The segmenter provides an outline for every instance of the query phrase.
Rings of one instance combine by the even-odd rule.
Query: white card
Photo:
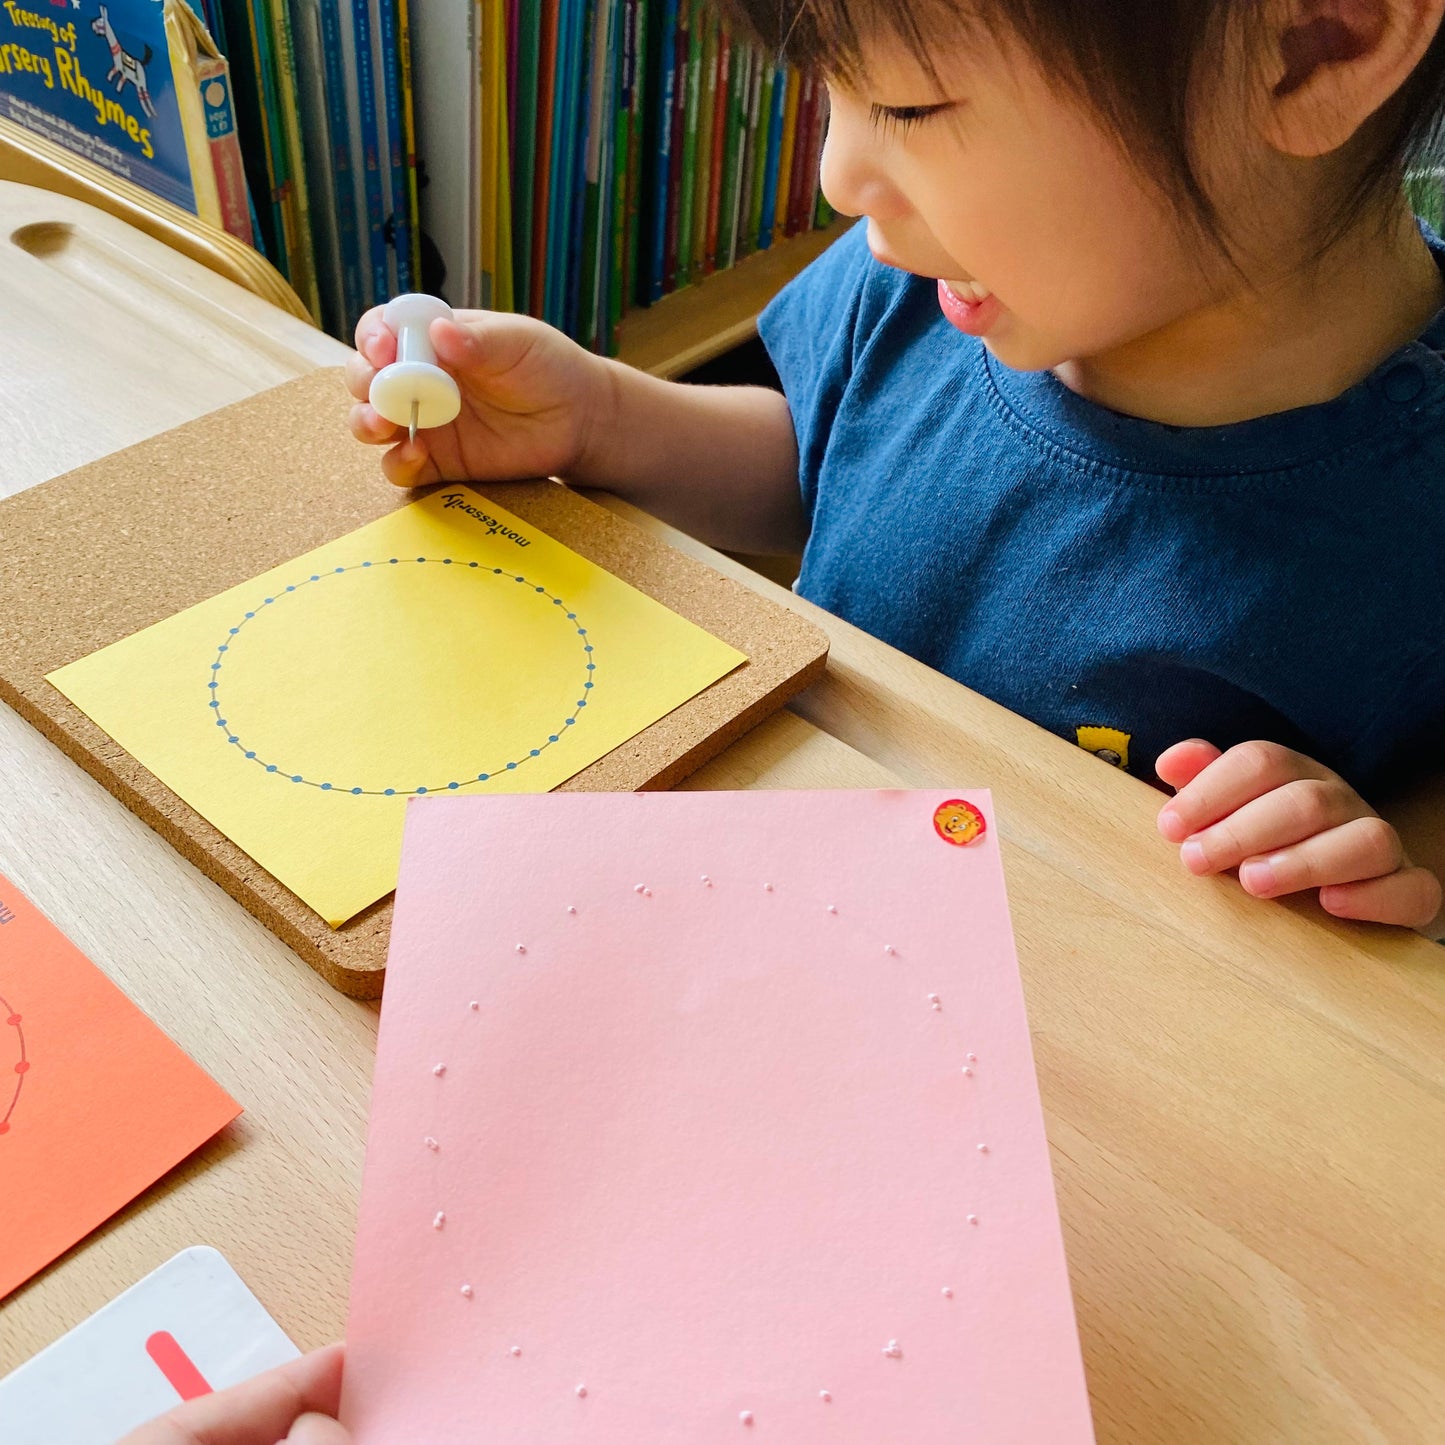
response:
[[[200,1245],[184,1250],[0,1381],[0,1445],[110,1445],[132,1429],[197,1394],[223,1389],[297,1357],[300,1353],[216,1249]]]

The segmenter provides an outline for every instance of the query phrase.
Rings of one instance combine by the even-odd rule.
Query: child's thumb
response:
[[[464,323],[443,319],[434,322],[429,335],[439,363],[454,374],[500,375],[512,369],[522,359],[532,340],[527,320],[504,313],[487,313],[483,319]]]

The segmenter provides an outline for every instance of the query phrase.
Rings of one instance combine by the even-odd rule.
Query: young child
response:
[[[1445,245],[1413,219],[1401,189],[1402,165],[1429,136],[1445,99],[1444,0],[735,0],[758,35],[827,77],[832,105],[821,179],[835,210],[865,218],[775,299],[759,326],[787,393],[668,384],[589,354],[530,318],[473,312],[432,325],[432,343],[464,394],[457,423],[406,442],[364,402],[371,377],[396,351],[376,311],[361,320],[350,376],[355,435],[389,447],[383,471],[397,485],[551,475],[612,490],[716,546],[754,551],[804,549],[799,593],[1129,771],[1177,788],[1158,824],[1197,875],[1238,868],[1241,886],[1261,898],[1315,889],[1336,915],[1422,927],[1440,911],[1441,888],[1364,799],[1440,760],[1445,723]]]

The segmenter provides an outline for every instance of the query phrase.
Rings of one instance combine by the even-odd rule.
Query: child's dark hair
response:
[[[859,76],[863,48],[874,37],[900,41],[935,79],[938,40],[974,28],[1014,38],[1038,59],[1045,73],[1092,109],[1174,201],[1179,214],[1228,254],[1225,231],[1196,170],[1189,100],[1197,77],[1216,59],[1231,25],[1257,26],[1262,8],[1256,0],[920,0],[722,0],[725,12],[779,57],[847,84]],[[1433,156],[1445,94],[1445,29],[1443,25],[1405,84],[1375,113],[1357,138],[1352,165],[1330,214],[1319,218],[1318,257],[1367,212],[1399,188],[1406,168]],[[1291,86],[1288,72],[1279,87]]]

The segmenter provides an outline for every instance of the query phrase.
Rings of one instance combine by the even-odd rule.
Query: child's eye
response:
[[[918,124],[950,108],[949,102],[928,105],[895,107],[874,104],[870,108],[870,119],[874,126],[886,133],[895,130],[904,134]]]

